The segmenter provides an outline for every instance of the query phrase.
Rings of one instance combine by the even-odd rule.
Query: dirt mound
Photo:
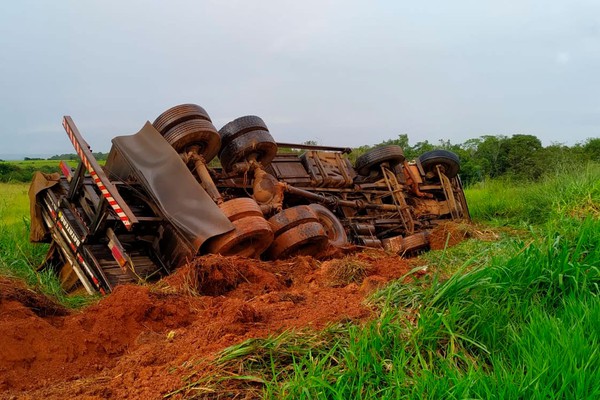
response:
[[[431,231],[429,236],[430,246],[431,250],[440,250],[445,248],[454,246],[469,238],[476,238],[480,240],[489,241],[498,240],[498,235],[490,229],[483,229],[472,223],[448,221],[438,225]]]
[[[61,308],[62,316],[27,313],[30,303],[35,302],[39,295],[33,294],[20,300],[7,300],[4,296],[0,302],[0,389],[15,388],[25,388],[53,381],[60,377],[74,377],[87,375],[114,364],[114,359],[127,351],[142,331],[175,328],[189,325],[192,320],[192,314],[186,301],[182,298],[159,293],[151,293],[147,287],[123,286],[101,302],[88,308],[83,312],[68,314]],[[20,315],[16,318],[15,311],[21,309]]]
[[[63,316],[69,314],[68,310],[42,294],[27,288],[23,282],[0,277],[0,314],[3,318],[23,316],[24,317],[34,314],[41,317]]]
[[[439,250],[456,245],[471,236],[472,228],[469,224],[463,224],[451,221],[437,225],[431,232],[429,236],[430,248],[433,250]]]
[[[410,268],[407,260],[378,251],[370,251],[351,256],[321,262],[309,257],[270,262],[212,255],[201,257],[155,285],[147,286],[121,286],[110,295],[84,310],[71,313],[35,294],[17,290],[5,292],[0,299],[0,390],[6,394],[34,398],[86,397],[91,398],[158,398],[182,385],[182,377],[189,372],[189,366],[226,347],[252,337],[263,337],[291,328],[312,327],[319,329],[333,321],[366,319],[372,311],[363,305],[364,296],[386,282],[404,275]],[[17,287],[13,281],[8,287]]]

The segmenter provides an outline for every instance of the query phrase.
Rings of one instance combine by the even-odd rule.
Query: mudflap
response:
[[[195,254],[207,239],[230,231],[235,228],[194,177],[178,154],[148,121],[139,132],[133,135],[115,137],[105,168],[111,177],[127,182],[133,179],[141,184],[167,219],[173,224],[188,242]]]
[[[43,207],[38,197],[46,190],[59,183],[60,177],[59,173],[47,174],[37,170],[34,174],[28,193],[30,205],[30,219],[31,223],[30,228],[30,241],[33,242],[50,243],[50,234],[43,221],[42,212]]]

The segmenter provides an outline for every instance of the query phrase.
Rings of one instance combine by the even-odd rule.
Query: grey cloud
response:
[[[131,133],[169,107],[182,102],[197,102],[207,109],[218,126],[242,114],[262,115],[279,141],[317,140],[326,144],[369,145],[407,132],[412,141],[448,139],[456,142],[484,134],[534,133],[544,141],[570,143],[599,136],[600,4],[590,1],[524,1],[492,2],[468,1],[449,2],[267,1],[170,1],[70,1],[23,1],[6,3],[0,17],[0,153],[51,153],[71,151],[68,142],[61,132],[60,121],[63,114],[71,114],[95,150],[107,150],[112,136]]]

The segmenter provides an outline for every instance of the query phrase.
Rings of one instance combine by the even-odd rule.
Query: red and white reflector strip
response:
[[[127,229],[131,229],[132,225],[131,221],[118,203],[111,194],[102,180],[101,180],[81,146],[77,137],[68,123],[66,118],[63,118],[63,126],[69,137],[69,138],[81,160],[94,181],[99,188],[102,194],[107,200],[109,204],[114,210]]]
[[[73,177],[72,171],[68,164],[64,161],[60,161],[59,166],[60,169],[63,175],[64,175],[68,182],[72,182],[71,181]]]

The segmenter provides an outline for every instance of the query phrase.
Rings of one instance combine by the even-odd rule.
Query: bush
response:
[[[39,170],[45,173],[52,173],[57,172],[57,168],[55,166],[47,165],[32,165],[20,166],[16,164],[8,162],[0,162],[0,182],[8,183],[9,182],[31,182],[34,172]]]

